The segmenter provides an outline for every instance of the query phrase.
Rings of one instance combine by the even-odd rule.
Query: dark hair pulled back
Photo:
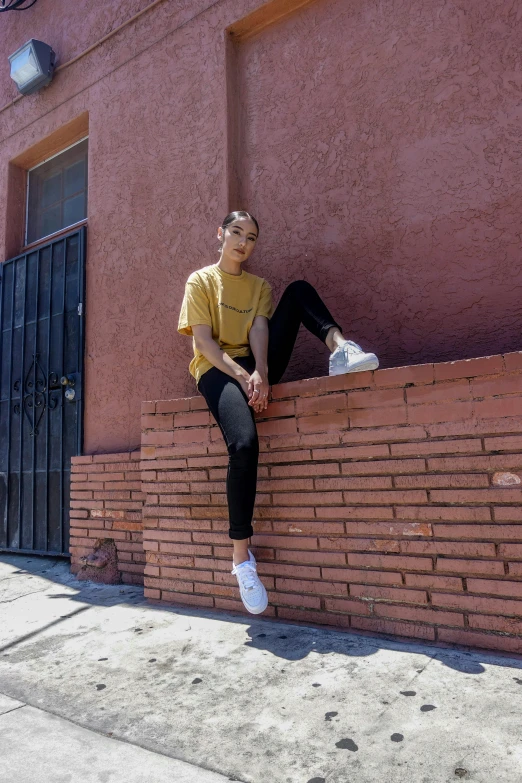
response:
[[[246,211],[235,211],[228,214],[224,219],[220,227],[225,231],[226,227],[236,220],[240,218],[247,218],[253,221],[259,235],[259,225],[255,217]]]

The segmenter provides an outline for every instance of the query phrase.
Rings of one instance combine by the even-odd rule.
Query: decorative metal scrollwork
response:
[[[14,413],[20,414],[22,406],[29,422],[32,428],[29,433],[30,437],[38,436],[38,427],[46,407],[53,411],[57,406],[59,401],[59,395],[50,395],[46,401],[46,392],[48,392],[47,380],[44,372],[38,360],[40,354],[34,354],[32,363],[27,373],[25,380],[25,389],[26,393],[23,398],[22,405],[18,403],[14,405]],[[57,377],[56,373],[50,373],[49,379],[53,385],[57,382]],[[13,386],[14,391],[19,391],[21,383],[18,379]]]

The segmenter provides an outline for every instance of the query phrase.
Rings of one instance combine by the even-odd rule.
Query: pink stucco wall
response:
[[[322,0],[243,44],[238,58],[242,105],[240,169],[241,196],[265,227],[261,269],[280,289],[297,275],[316,285],[349,333],[379,354],[385,366],[472,357],[522,346],[521,175],[522,6],[487,0],[470,3],[421,0],[375,2]],[[319,361],[310,338],[297,349],[291,370],[293,376],[317,374],[325,362]]]
[[[85,376],[85,452],[133,450],[140,443],[140,401],[193,395],[195,389],[187,370],[191,345],[175,331],[184,281],[192,270],[217,260],[215,229],[229,207],[245,206],[259,216],[263,235],[248,269],[271,280],[277,295],[291,279],[303,277],[315,284],[350,336],[377,350],[384,366],[468,357],[519,349],[522,313],[519,215],[522,208],[521,172],[522,9],[501,0],[476,0],[473,4],[443,0],[355,0],[318,0],[235,44],[235,52],[227,55],[224,29],[266,5],[268,17],[278,5],[252,0],[164,0],[79,60],[58,72],[50,88],[6,106],[16,94],[5,66],[0,75],[0,252],[6,257],[8,162],[84,111],[88,111],[90,147]],[[11,52],[32,36],[51,43],[64,64],[150,4],[147,0],[92,1],[85,6],[63,0],[39,0],[30,11],[1,15],[0,38],[3,52]],[[285,380],[325,373],[327,352],[302,335]]]

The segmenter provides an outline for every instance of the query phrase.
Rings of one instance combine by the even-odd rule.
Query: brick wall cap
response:
[[[430,363],[385,368],[372,372],[364,372],[339,376],[321,376],[274,384],[271,388],[271,399],[278,400],[288,397],[305,397],[327,395],[349,390],[362,390],[390,385],[396,386],[415,385],[423,385],[445,380],[475,377],[485,375],[494,375],[504,372],[507,360],[515,367],[519,361],[522,367],[522,352],[512,352],[504,355],[498,354],[452,360],[448,362]],[[150,406],[155,405],[158,413],[204,410],[207,406],[200,395],[195,396],[142,402],[147,414],[152,413]]]

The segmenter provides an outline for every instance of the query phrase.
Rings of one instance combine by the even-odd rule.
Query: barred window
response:
[[[32,169],[28,173],[27,214],[26,245],[34,242],[75,224],[87,218],[87,169],[88,139],[84,139]]]

